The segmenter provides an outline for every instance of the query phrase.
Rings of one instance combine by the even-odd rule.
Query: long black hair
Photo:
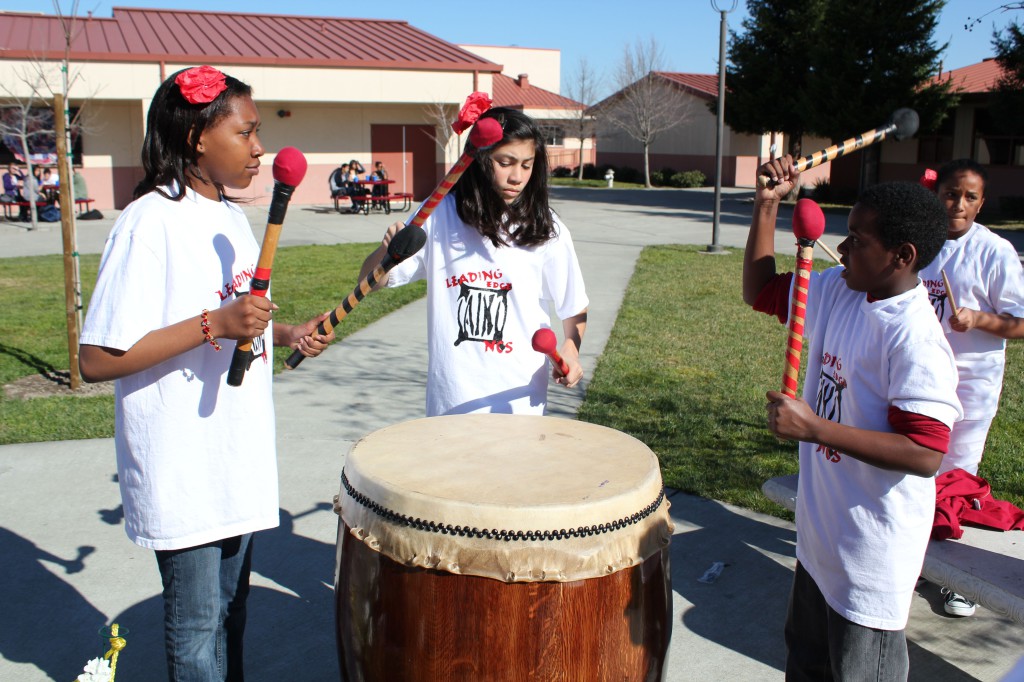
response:
[[[454,188],[457,211],[462,221],[473,227],[496,246],[509,245],[530,246],[544,243],[555,236],[555,226],[549,206],[547,180],[548,169],[545,140],[542,132],[533,119],[517,110],[499,107],[487,110],[480,118],[494,118],[501,124],[503,135],[501,141],[489,148],[476,152],[476,160],[462,176]],[[535,151],[531,177],[519,195],[510,205],[494,190],[494,175],[491,157],[493,149],[509,141],[530,140],[534,142]]]
[[[184,197],[187,184],[186,171],[191,168],[193,173],[199,172],[196,164],[199,155],[196,149],[202,132],[231,113],[234,98],[252,96],[251,86],[225,74],[226,89],[209,103],[190,104],[184,97],[175,79],[184,69],[173,74],[162,83],[155,93],[147,114],[147,126],[141,155],[145,176],[136,187],[133,195],[136,199],[154,190],[167,198],[177,201]],[[161,188],[170,185],[177,192],[170,196]],[[224,187],[214,183],[222,195]]]

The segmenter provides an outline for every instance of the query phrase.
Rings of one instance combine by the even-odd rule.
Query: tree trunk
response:
[[[802,156],[802,132],[800,133],[792,133],[790,137],[789,152],[796,160]]]
[[[644,141],[644,170],[645,184],[646,188],[653,188],[650,178],[649,163],[649,143]]]
[[[578,172],[578,180],[582,181],[583,177],[584,155],[584,151],[585,139],[581,134],[580,143],[580,150]]]

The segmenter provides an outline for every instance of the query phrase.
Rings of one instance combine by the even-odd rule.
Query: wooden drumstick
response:
[[[804,331],[805,315],[814,244],[824,231],[824,216],[818,204],[809,199],[802,199],[797,202],[793,216],[793,229],[798,241],[798,250],[796,262],[795,280],[792,287],[788,325],[789,334],[788,338],[782,390],[788,397],[795,398],[797,394],[800,360]]]
[[[296,186],[300,183],[306,174],[307,162],[302,152],[293,147],[285,147],[278,152],[273,163],[273,176],[275,181],[271,204],[268,213],[268,219],[254,275],[251,281],[249,295],[265,297],[269,288],[273,263],[283,222],[289,202]],[[231,386],[240,386],[252,360],[252,339],[241,339],[237,343],[227,375],[227,384]]]
[[[959,309],[956,303],[950,283],[944,268],[940,270],[946,292],[947,297],[950,303],[954,317],[958,315]]]
[[[825,252],[828,255],[838,264],[842,264],[840,258],[832,249],[828,247],[826,243],[820,240],[820,237],[816,242],[817,246],[820,246]]]

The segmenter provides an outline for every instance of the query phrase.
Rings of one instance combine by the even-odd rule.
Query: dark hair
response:
[[[947,238],[948,216],[935,194],[919,184],[907,182],[889,182],[870,187],[861,194],[857,201],[861,206],[872,209],[876,215],[876,226],[879,238],[885,248],[892,249],[906,243],[913,244],[917,252],[917,260],[914,266],[915,273],[928,265],[936,256]]]
[[[184,69],[171,75],[158,87],[148,110],[146,131],[141,154],[145,176],[134,189],[134,199],[155,190],[167,198],[178,201],[185,195],[186,181],[185,171],[198,161],[197,146],[202,133],[231,113],[233,100],[238,97],[252,96],[251,86],[225,74],[226,89],[210,102],[203,104],[191,104],[183,96],[175,80]],[[178,192],[172,196],[167,194],[161,188],[166,185],[176,186]],[[223,187],[215,183],[219,191],[223,194]]]
[[[982,179],[983,187],[983,192],[987,184],[988,179],[987,172],[982,165],[972,159],[966,158],[961,158],[949,162],[944,165],[938,170],[935,187],[937,192],[940,186],[947,180],[955,174],[962,171],[969,171],[975,173]]]
[[[494,118],[501,124],[503,135],[502,140],[491,147],[476,152],[476,160],[461,177],[454,188],[457,210],[460,218],[497,246],[511,244],[529,246],[544,243],[555,236],[555,229],[548,199],[547,178],[548,170],[545,138],[533,119],[517,110],[500,107],[487,110],[480,118]],[[509,142],[529,139],[534,142],[535,152],[531,177],[519,195],[510,205],[494,190],[494,177],[491,155],[494,148]]]

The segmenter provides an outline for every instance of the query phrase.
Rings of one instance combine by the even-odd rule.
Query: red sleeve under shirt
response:
[[[919,445],[945,454],[948,450],[950,430],[944,423],[921,414],[904,411],[890,405],[888,412],[888,420],[895,433],[903,435]],[[782,324],[788,320],[788,312],[791,285],[793,273],[775,274],[765,285],[759,293],[752,307],[756,311],[776,316]]]

